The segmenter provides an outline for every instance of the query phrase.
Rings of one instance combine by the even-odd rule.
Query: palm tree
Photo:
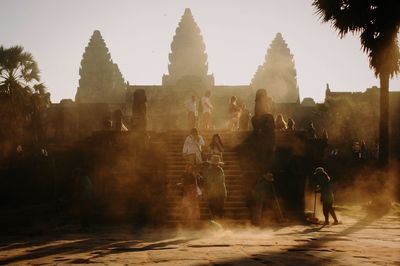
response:
[[[31,95],[34,83],[40,81],[39,70],[37,64],[30,53],[24,51],[23,47],[19,46],[13,46],[7,49],[0,45],[0,93],[9,96],[13,102],[21,96]]]
[[[375,74],[380,80],[380,112],[379,135],[379,161],[382,166],[387,166],[389,159],[389,79],[399,73],[400,59],[400,54],[397,37],[400,25],[400,1],[396,0],[384,0],[380,1],[372,0],[313,0],[313,6],[317,9],[316,13],[319,15],[323,22],[331,22],[333,27],[337,30],[341,38],[350,32],[354,34],[359,34],[362,48],[364,52],[368,54],[370,67],[374,70]]]
[[[32,96],[34,92],[41,94],[45,94],[45,87],[40,81],[39,71],[38,66],[32,55],[28,52],[24,51],[23,47],[19,46],[13,46],[7,49],[0,45],[0,94],[1,106],[0,110],[3,122],[3,129],[8,128],[8,135],[13,136],[18,128],[24,127],[30,115],[33,111],[33,103]]]

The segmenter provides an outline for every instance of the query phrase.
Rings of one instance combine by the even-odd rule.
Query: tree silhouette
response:
[[[299,92],[297,84],[296,72],[292,54],[291,54],[287,44],[283,38],[281,33],[277,33],[275,37],[267,51],[264,64],[259,66],[251,82],[251,87],[256,90],[261,88],[265,88],[269,96],[276,102],[297,102],[299,98]]]
[[[50,102],[49,96],[43,83],[40,83],[40,74],[38,66],[32,55],[28,52],[24,51],[24,48],[20,46],[13,46],[7,49],[0,45],[0,94],[1,106],[0,111],[2,127],[1,126],[2,133],[8,138],[21,138],[20,133],[32,118],[32,114],[42,112],[43,101]]]
[[[372,0],[314,0],[313,5],[323,22],[331,22],[333,27],[337,30],[341,38],[350,32],[354,34],[359,34],[362,48],[364,52],[368,53],[370,67],[374,70],[375,74],[380,80],[380,112],[379,135],[379,159],[381,166],[387,166],[389,159],[389,79],[399,73],[400,59],[400,53],[398,45],[397,35],[399,31],[400,21],[400,1],[396,0],[384,0],[380,1]]]

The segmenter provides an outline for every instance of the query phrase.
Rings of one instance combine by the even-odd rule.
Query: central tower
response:
[[[214,79],[213,75],[208,75],[208,68],[207,55],[205,49],[205,45],[199,28],[193,17],[190,9],[186,8],[184,13],[178,25],[175,35],[171,44],[171,52],[169,56],[168,74],[162,76],[162,85],[168,87],[184,87],[187,89],[198,89],[211,88],[214,84]]]

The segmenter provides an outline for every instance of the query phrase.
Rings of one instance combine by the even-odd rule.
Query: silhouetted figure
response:
[[[239,119],[241,111],[241,109],[237,102],[237,100],[236,96],[232,96],[230,100],[229,107],[229,114],[230,118],[229,123],[229,129],[233,131],[234,131],[238,130],[239,124]]]
[[[241,113],[239,121],[239,131],[248,131],[249,129],[249,125],[251,117],[251,113],[250,112],[247,108],[245,104],[242,104],[241,109]]]
[[[272,100],[271,98],[267,96],[267,93],[265,89],[258,89],[256,93],[255,104],[255,108],[254,115],[251,120],[253,127],[254,131],[257,132],[260,130],[260,120],[263,115],[271,113],[272,105]]]
[[[254,144],[257,151],[257,157],[260,161],[261,165],[264,166],[263,173],[270,172],[271,170],[273,160],[274,156],[275,144],[275,123],[272,114],[267,113],[263,115],[258,119],[259,126],[259,130],[255,133],[255,142]]]
[[[323,129],[322,136],[321,138],[326,141],[328,140],[328,137],[329,139],[328,133],[326,129]]]
[[[201,113],[202,121],[202,125],[204,129],[211,129],[211,117],[213,109],[213,105],[211,103],[211,98],[210,100],[211,92],[210,90],[207,90],[205,94],[201,99],[200,105],[202,108],[202,115]]]
[[[196,97],[194,94],[189,100],[185,102],[185,106],[187,111],[188,119],[188,128],[193,128],[197,127],[198,115],[198,111],[197,106]]]
[[[207,199],[209,207],[211,219],[219,218],[223,218],[224,206],[225,200],[227,196],[227,192],[225,182],[225,177],[224,172],[220,165],[222,165],[221,158],[217,155],[212,155],[209,162],[209,166],[205,169],[204,176],[206,187],[207,195]]]
[[[185,140],[182,152],[184,157],[186,157],[187,161],[190,163],[197,165],[202,163],[203,162],[202,155],[202,148],[205,144],[203,137],[199,135],[197,128],[192,128],[190,134]]]
[[[221,156],[220,157],[222,161],[224,148],[221,138],[219,134],[214,134],[212,137],[212,138],[211,142],[209,146],[210,150],[210,156],[215,155]]]
[[[307,124],[306,131],[306,135],[307,139],[312,140],[312,139],[316,139],[317,137],[315,128],[312,121],[311,121]]]
[[[110,116],[108,116],[104,119],[103,124],[103,129],[106,130],[112,130],[113,126],[113,122]]]
[[[292,118],[288,118],[287,126],[287,130],[290,131],[294,131],[295,129],[295,123],[293,119]]]
[[[199,198],[201,191],[198,184],[200,178],[201,178],[199,174],[196,170],[193,164],[188,163],[184,172],[182,181],[183,191],[182,206],[183,210],[182,215],[190,226],[194,224],[200,217]]]
[[[123,122],[123,115],[121,110],[119,109],[114,112],[114,130],[119,131],[128,131],[128,129],[126,127]]]
[[[136,89],[133,96],[132,115],[132,129],[134,130],[141,131],[145,131],[147,127],[147,99],[146,95],[145,90],[141,89]]]
[[[334,221],[334,224],[338,224],[338,220],[335,212],[333,207],[334,197],[334,196],[331,185],[331,179],[327,173],[326,173],[322,167],[319,167],[315,169],[314,173],[314,177],[316,185],[316,192],[320,192],[321,194],[321,200],[323,207],[323,212],[325,220],[324,224],[327,225],[329,224],[329,214],[333,217]]]
[[[93,188],[92,187],[92,183],[89,177],[82,168],[76,168],[73,173],[73,176],[75,180],[75,202],[77,209],[82,229],[86,229],[90,226],[90,222],[92,207],[92,197],[93,197],[92,193]]]
[[[284,120],[282,114],[278,114],[275,122],[275,129],[278,130],[286,130],[287,128],[286,122]]]
[[[368,149],[366,144],[364,140],[362,140],[361,143],[361,149],[360,151],[361,155],[361,159],[364,161],[368,160]]]
[[[257,179],[256,183],[252,191],[251,190],[249,205],[251,212],[251,220],[254,225],[260,225],[263,215],[266,210],[273,210],[274,199],[273,183],[273,177],[271,173],[263,175]]]
[[[359,142],[358,141],[354,141],[352,145],[352,152],[353,158],[356,162],[357,161],[361,159],[361,147]]]

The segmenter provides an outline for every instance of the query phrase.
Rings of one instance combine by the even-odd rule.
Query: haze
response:
[[[126,80],[135,85],[160,84],[162,76],[167,70],[170,45],[178,23],[186,7],[191,8],[193,15],[201,30],[206,46],[210,73],[214,73],[216,85],[242,85],[249,84],[259,64],[262,64],[268,47],[277,32],[281,32],[294,56],[301,98],[312,97],[320,103],[324,100],[325,84],[329,83],[332,90],[339,91],[363,91],[367,88],[379,84],[368,64],[367,56],[360,49],[360,43],[357,36],[350,36],[341,40],[328,24],[321,24],[311,5],[311,1],[304,0],[288,1],[257,0],[249,1],[230,0],[210,1],[149,0],[121,1],[90,0],[80,1],[39,0],[33,1],[11,0],[2,0],[1,4],[3,13],[0,17],[0,46],[20,45],[33,54],[42,72],[42,79],[46,84],[52,96],[52,101],[57,102],[64,98],[74,98],[78,84],[80,62],[85,48],[94,30],[100,30],[114,61],[119,67]],[[389,82],[391,90],[400,90],[400,78],[396,77]]]

